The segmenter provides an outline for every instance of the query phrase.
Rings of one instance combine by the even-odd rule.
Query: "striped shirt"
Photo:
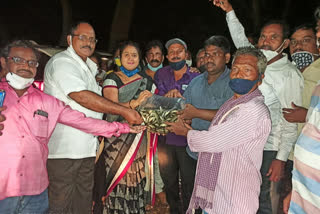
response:
[[[318,85],[315,89],[311,98],[311,101],[307,116],[307,121],[299,137],[295,147],[294,158],[294,168],[292,174],[292,185],[293,183],[292,196],[290,206],[289,213],[294,214],[319,214],[320,212],[320,138],[320,85],[318,81]]]
[[[227,106],[237,106],[239,107],[231,111],[221,124],[217,123],[217,119],[219,120],[219,112],[213,120],[208,131],[200,131],[192,130],[188,132],[188,144],[191,150],[195,152],[199,152],[199,156],[194,189],[188,212],[192,209],[200,207],[210,214],[239,213],[243,214],[250,213],[254,214],[258,210],[261,179],[260,169],[262,160],[263,149],[271,129],[271,122],[268,109],[264,103],[265,102],[261,94],[245,102],[240,104],[233,103],[236,99],[232,98],[222,105],[219,111]],[[219,160],[220,164],[216,165]]]

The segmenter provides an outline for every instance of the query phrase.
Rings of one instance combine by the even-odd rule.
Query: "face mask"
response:
[[[192,66],[192,60],[186,60],[186,64],[190,67]]]
[[[169,62],[169,64],[172,69],[177,71],[183,68],[186,63],[186,60],[182,60],[178,62]]]
[[[114,60],[115,64],[119,67],[121,66],[121,62],[119,57],[115,57]]]
[[[70,46],[73,50],[72,41],[72,36],[70,34],[70,43],[69,48]]]
[[[163,67],[162,63],[157,67],[153,67],[148,63],[147,65],[148,69],[149,69],[154,72],[155,72],[159,69]]]
[[[316,42],[317,46],[317,48],[320,48],[320,38],[318,38]]]
[[[14,88],[18,90],[24,89],[28,87],[33,83],[34,79],[35,78],[24,78],[17,75],[11,72],[9,72],[6,76],[6,80],[7,80],[9,85]]]
[[[247,94],[260,79],[260,75],[257,80],[253,80],[241,79],[237,78],[235,79],[231,79],[229,82],[229,87],[237,94],[244,95],[242,94]]]
[[[198,69],[199,69],[201,73],[205,72],[206,70],[206,66],[205,65],[201,65]]]
[[[291,55],[293,62],[299,70],[300,70],[308,66],[312,63],[313,63],[314,59],[314,58],[313,54],[307,51],[300,51],[302,52],[297,52]]]
[[[131,70],[128,70],[122,66],[121,65],[120,69],[126,76],[130,77],[137,73],[138,71],[139,73],[139,68],[137,67],[136,69],[129,71]]]
[[[283,44],[285,43],[285,39],[282,44],[274,51],[270,50],[260,49],[266,57],[267,59],[267,61],[269,61],[281,53],[282,53]]]

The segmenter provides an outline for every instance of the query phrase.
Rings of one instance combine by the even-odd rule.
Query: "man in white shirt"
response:
[[[95,77],[97,70],[97,65],[88,57],[93,54],[97,40],[96,39],[94,30],[91,25],[85,22],[80,22],[73,26],[67,38],[69,46],[67,50],[57,54],[50,59],[46,66],[44,79],[45,85],[45,92],[63,101],[72,108],[84,113],[88,117],[103,119],[102,118],[103,113],[119,114],[125,118],[131,123],[142,123],[141,119],[138,113],[108,100],[101,96],[101,88],[96,82]],[[49,141],[49,158],[47,166],[50,184],[49,187],[49,207],[51,213],[91,213],[94,164],[98,141],[94,136],[61,124],[58,124]]]
[[[264,85],[270,85],[274,90],[282,108],[286,108],[291,107],[291,101],[301,106],[302,100],[303,78],[299,70],[289,61],[287,55],[281,52],[288,47],[290,41],[288,38],[289,31],[286,25],[280,21],[271,21],[262,27],[257,47],[262,50],[268,60],[268,64],[263,82],[259,88],[267,101],[271,95],[264,89]],[[276,193],[277,185],[283,173],[284,166],[290,153],[291,149],[297,138],[297,124],[287,122],[283,117],[279,108],[271,108],[266,102],[270,111],[272,122],[272,130],[264,149],[263,160],[261,170],[263,182],[262,183],[260,197],[260,204],[258,213],[276,213],[279,197]],[[245,46],[252,46],[245,35],[244,29],[236,16],[231,4],[226,0],[214,0],[213,4],[221,8],[227,12],[227,21],[230,33],[234,43],[237,48]],[[273,190],[271,187],[275,187]]]

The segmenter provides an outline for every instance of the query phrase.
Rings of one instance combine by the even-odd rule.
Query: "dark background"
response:
[[[210,36],[216,34],[222,34],[229,37],[229,33],[225,19],[225,13],[219,8],[214,7],[211,2],[204,0],[135,0],[135,7],[128,38],[137,41],[142,45],[146,42],[152,39],[159,39],[164,42],[173,37],[179,37],[186,41],[193,54],[201,47],[204,40]],[[31,0],[27,1],[13,0],[1,1],[0,24],[0,45],[5,44],[8,40],[17,39],[30,39],[42,44],[57,46],[59,41],[62,30],[62,15],[61,2],[58,0]],[[231,2],[240,20],[247,30],[247,35],[252,34],[258,35],[260,27],[253,27],[254,19],[258,19],[261,24],[268,19],[275,19],[284,18],[292,27],[305,22],[314,23],[313,14],[314,9],[320,4],[319,0],[233,0]],[[116,5],[118,0],[93,0],[89,1],[75,0],[69,0],[72,11],[72,21],[84,20],[89,21],[94,27],[99,41],[97,45],[97,49],[106,51],[110,50],[109,43],[109,34]],[[253,17],[252,6],[252,1],[258,1],[260,8],[258,17]]]

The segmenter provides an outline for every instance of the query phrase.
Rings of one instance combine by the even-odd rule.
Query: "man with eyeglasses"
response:
[[[117,136],[123,133],[133,132],[142,128],[130,128],[127,124],[115,123],[109,123],[106,121],[87,117],[82,113],[72,109],[61,101],[51,96],[44,93],[32,86],[37,70],[38,64],[38,54],[30,42],[19,40],[11,43],[5,46],[2,51],[1,64],[8,73],[5,78],[1,79],[0,88],[6,92],[6,96],[4,100],[4,107],[0,109],[7,118],[3,121],[4,117],[0,117],[0,121],[5,127],[0,138],[0,213],[6,214],[17,213],[47,213],[48,207],[48,184],[49,184],[46,164],[48,156],[48,141],[58,122],[94,135],[101,135],[106,137]],[[77,142],[68,142],[71,144],[77,144]]]
[[[282,20],[271,20],[264,25],[261,30],[257,46],[263,53],[267,57],[268,63],[263,81],[259,87],[266,100],[279,100],[281,105],[280,108],[290,108],[292,102],[301,105],[302,103],[303,78],[301,73],[289,60],[287,55],[283,52],[288,46],[290,42],[289,37],[289,28]],[[283,175],[284,167],[293,146],[297,139],[297,124],[286,121],[281,113],[281,109],[272,106],[266,103],[271,113],[272,125],[272,130],[264,149],[262,168],[261,166],[262,182],[260,196],[260,206],[257,214],[270,213],[276,213],[278,209],[279,197],[278,190],[280,181]],[[237,48],[247,46],[252,46],[246,37],[244,28],[238,19],[232,6],[228,0],[214,0],[213,4],[219,7],[226,12],[226,18],[229,30],[234,43]],[[276,96],[274,99],[272,93],[265,89],[268,84],[275,92]]]
[[[114,103],[101,96],[101,88],[96,81],[97,66],[89,57],[93,54],[97,41],[93,27],[89,23],[81,22],[72,26],[67,39],[69,45],[68,49],[52,57],[48,62],[45,68],[45,75],[44,79],[45,87],[45,92],[59,99],[89,117],[101,119],[104,112],[121,115],[130,123],[140,124],[142,121],[139,114],[135,111]],[[95,136],[83,132],[61,124],[58,124],[49,141],[49,158],[47,166],[50,184],[49,191],[50,212],[67,213],[91,213],[94,169],[94,165],[98,141]],[[70,144],[70,142],[75,142],[75,144]]]

